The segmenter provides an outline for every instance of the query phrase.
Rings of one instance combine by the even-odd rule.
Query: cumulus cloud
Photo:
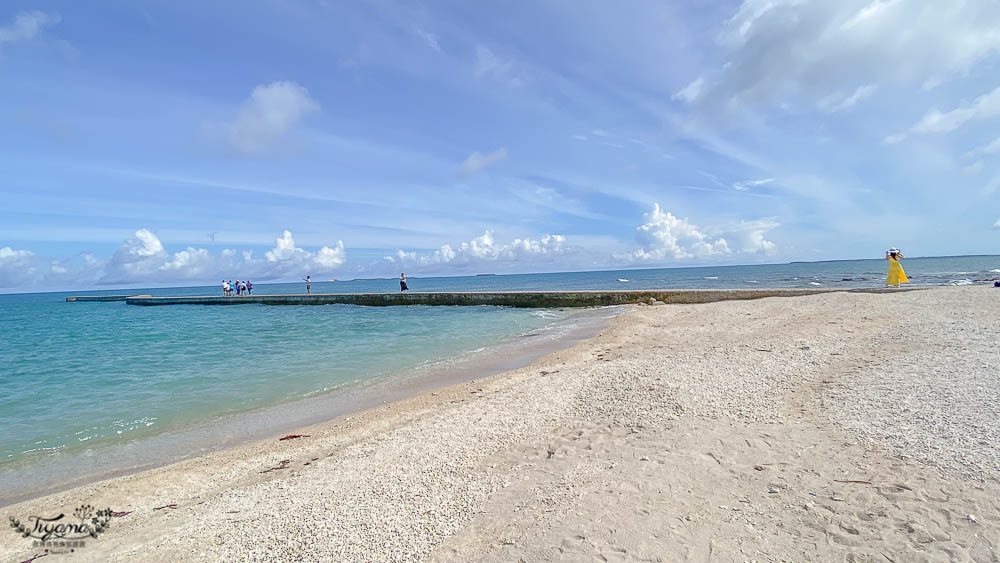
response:
[[[289,264],[295,267],[303,266],[312,266],[321,271],[328,271],[346,262],[346,255],[343,242],[339,241],[334,247],[324,246],[314,254],[296,246],[291,231],[285,230],[281,236],[275,240],[275,248],[265,253],[265,257],[268,262]]]
[[[403,267],[417,267],[429,271],[434,270],[436,266],[447,265],[452,268],[459,269],[493,263],[542,262],[566,254],[569,250],[564,236],[556,234],[545,234],[537,239],[516,239],[506,244],[497,243],[491,230],[487,230],[484,234],[469,241],[463,242],[454,247],[446,243],[438,249],[428,253],[406,252],[398,249],[395,254],[385,257],[386,262]]]
[[[244,154],[259,154],[275,146],[306,116],[320,110],[319,104],[309,96],[308,90],[295,82],[287,81],[277,81],[269,84],[257,86],[252,92],[249,98],[240,108],[233,122],[225,125],[226,139],[230,147]]]
[[[728,244],[735,252],[743,254],[773,254],[778,250],[775,243],[764,238],[767,232],[781,226],[776,221],[768,219],[762,219],[753,221],[742,221],[726,228],[723,235]]]
[[[776,245],[765,238],[766,232],[780,226],[773,220],[745,221],[724,229],[709,230],[692,223],[686,218],[679,218],[655,204],[653,209],[643,217],[644,223],[637,228],[636,238],[640,248],[625,256],[618,256],[628,261],[652,262],[718,257],[740,254],[770,254],[776,250]]]
[[[30,12],[21,12],[17,14],[12,22],[8,25],[0,27],[0,48],[6,43],[12,43],[18,41],[31,39],[37,35],[43,27],[60,22],[58,16],[52,16],[40,11],[32,11]]]
[[[864,85],[852,93],[825,100],[828,108],[846,109],[873,93],[876,84],[917,87],[930,83],[939,84],[968,73],[977,64],[1000,51],[1000,11],[993,0],[971,0],[946,4],[935,0],[843,0],[835,2],[806,2],[799,0],[744,0],[734,15],[724,23],[716,39],[724,54],[724,64],[697,77],[674,96],[709,110],[734,110],[753,105],[775,105],[801,98],[818,100],[841,88],[845,82]]]
[[[997,229],[1000,230],[1000,218],[998,218],[996,222],[993,225],[993,229]]]
[[[262,280],[280,279],[292,276],[329,273],[346,262],[346,254],[342,240],[332,247],[324,246],[314,253],[297,247],[290,231],[286,231],[276,239],[274,248],[266,252],[263,259],[254,259],[252,251],[239,252],[228,248],[215,255],[206,249],[190,247],[173,253],[167,252],[157,236],[148,230],[140,229],[131,237],[126,239],[107,262],[91,264],[100,271],[97,284],[121,284],[151,282],[206,281],[236,276]]]
[[[654,208],[644,216],[644,223],[637,228],[636,238],[641,247],[632,254],[637,259],[645,261],[663,260],[669,258],[680,259],[715,256],[732,252],[724,238],[711,239],[701,228],[684,218],[678,218],[668,211],[662,210],[658,204],[654,204]]]
[[[33,278],[37,271],[33,261],[34,254],[26,250],[15,250],[10,247],[2,247],[0,250],[0,287],[16,287],[27,278]]]
[[[494,151],[485,155],[478,152],[474,152],[467,157],[460,167],[459,174],[465,176],[476,174],[497,163],[507,158],[507,150],[502,147]]]

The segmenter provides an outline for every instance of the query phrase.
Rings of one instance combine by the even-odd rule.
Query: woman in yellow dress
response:
[[[903,283],[908,283],[908,279],[899,261],[904,258],[900,251],[896,248],[891,248],[886,252],[885,259],[889,261],[889,267],[886,285],[898,287]]]

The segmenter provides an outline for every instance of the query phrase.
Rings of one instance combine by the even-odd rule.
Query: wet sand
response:
[[[1000,292],[984,286],[879,294],[847,293],[696,305],[645,306],[616,318],[598,335],[523,368],[437,390],[295,431],[308,437],[279,441],[278,436],[0,509],[5,517],[68,512],[83,503],[130,512],[72,556],[72,560],[211,561],[527,560],[800,561],[997,561],[1000,538],[1000,439],[1000,347],[993,336],[1000,313]],[[10,531],[0,546],[2,559],[21,561],[42,551]]]

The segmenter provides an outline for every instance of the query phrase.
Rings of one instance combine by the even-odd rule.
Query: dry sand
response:
[[[845,293],[699,305],[646,306],[618,317],[600,335],[524,368],[296,431],[310,436],[281,442],[274,438],[7,507],[2,516],[71,511],[82,503],[133,513],[115,520],[107,532],[76,553],[46,559],[113,561],[356,561],[412,560],[453,561],[637,560],[674,561],[1000,561],[1000,348],[996,341],[1000,289],[969,287],[873,294]],[[9,530],[0,545],[0,559],[20,561],[41,552]],[[287,469],[261,473],[288,460]]]

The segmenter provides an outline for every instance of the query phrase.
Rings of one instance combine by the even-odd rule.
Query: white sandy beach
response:
[[[67,512],[82,504],[131,512],[75,553],[42,559],[84,561],[520,561],[1000,561],[1000,348],[997,344],[1000,291],[985,286],[877,293],[843,293],[692,305],[644,306],[614,319],[601,334],[522,369],[455,386],[296,431],[309,437],[280,441],[275,437],[144,472],[86,486],[0,509],[4,518]],[[43,552],[8,528],[0,545],[1,560],[21,561]]]

